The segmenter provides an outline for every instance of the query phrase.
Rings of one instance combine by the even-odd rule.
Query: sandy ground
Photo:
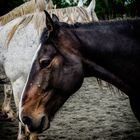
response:
[[[133,114],[130,107],[128,98],[126,95],[116,92],[115,94],[110,92],[104,84],[102,91],[93,77],[88,79],[86,79],[81,89],[70,98],[56,115],[53,121],[49,130],[40,135],[40,140],[140,140],[140,123],[136,119]],[[0,140],[16,140],[17,131],[17,127],[18,121],[11,122],[0,120]],[[2,102],[2,94],[0,94],[0,105]]]

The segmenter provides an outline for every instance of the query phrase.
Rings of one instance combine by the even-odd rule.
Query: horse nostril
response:
[[[31,118],[30,118],[27,116],[23,116],[22,120],[24,124],[29,125],[27,126],[31,125],[32,121]]]
[[[40,127],[44,127],[43,126],[45,122],[45,116],[44,116],[41,118]]]
[[[27,116],[24,115],[22,118],[22,122],[26,125],[27,125],[28,128],[30,132],[34,132],[41,133],[43,131],[45,131],[43,130],[47,128],[43,127],[46,125],[44,124],[49,122],[47,121],[45,115],[39,116],[41,115],[37,116],[35,117],[37,118],[34,118]]]

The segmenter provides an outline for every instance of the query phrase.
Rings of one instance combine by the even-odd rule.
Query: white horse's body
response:
[[[4,84],[4,96],[5,94],[4,101],[2,107],[2,111],[4,118],[12,120],[14,120],[16,115],[12,109],[11,108],[11,104],[12,92],[13,90],[10,81],[6,75],[4,70],[6,66],[2,65],[4,60],[5,59],[3,55],[4,55],[4,51],[8,51],[4,49],[3,49],[5,45],[5,40],[7,36],[7,33],[8,29],[12,27],[14,24],[12,21],[11,26],[11,27],[5,26],[6,24],[12,20],[17,18],[24,15],[35,12],[36,11],[44,11],[49,4],[51,9],[52,4],[50,5],[51,0],[47,4],[46,0],[31,0],[27,2],[14,9],[8,13],[0,17],[0,30],[2,35],[0,37],[0,52],[3,52],[3,54],[0,54],[0,80],[1,82],[1,79],[5,79],[4,82],[7,82],[5,83]],[[16,102],[18,98],[15,98]],[[14,21],[15,23],[18,21]],[[18,104],[17,101],[16,104]],[[2,29],[5,28],[4,30]],[[3,82],[2,83],[0,82],[2,84],[3,84]],[[17,93],[15,96],[16,97]],[[2,30],[4,31],[1,31]]]
[[[20,96],[22,92],[30,67],[32,58],[36,50],[39,43],[40,34],[38,34],[38,32],[35,28],[35,26],[33,22],[28,23],[28,26],[26,26],[22,27],[22,24],[19,26],[11,40],[8,46],[9,47],[4,47],[6,43],[9,32],[13,27],[21,22],[22,18],[23,17],[19,18],[18,18],[8,23],[4,26],[0,28],[0,68],[1,66],[0,72],[2,76],[1,80],[2,78],[3,80],[6,76],[9,79],[12,85],[13,93],[17,111],[18,111],[18,107]],[[19,131],[18,139],[24,139],[24,137],[21,131]],[[7,110],[10,109],[9,106],[9,104],[7,105],[4,104]],[[20,130],[22,130],[20,126]],[[12,93],[10,92],[9,92],[10,94]]]
[[[25,83],[25,82],[30,65],[31,62],[30,62],[37,47],[37,45],[39,41],[39,35],[37,34],[37,30],[35,30],[35,28],[32,23],[29,23],[28,26],[25,27],[19,30],[17,30],[10,43],[9,44],[8,48],[4,47],[2,47],[2,52],[4,52],[3,56],[3,60],[2,64],[4,65],[5,72],[8,78],[9,78],[13,88],[13,93],[16,93],[16,95],[14,95],[15,99],[16,106],[18,109],[18,105],[21,92]],[[14,25],[14,21],[16,23],[18,23],[20,18],[17,19],[9,23],[3,29],[1,33],[0,31],[0,37],[2,32],[2,35],[5,31],[5,33],[11,29],[11,24]],[[3,37],[4,39],[2,40],[6,40],[5,36],[7,36],[8,35],[4,35]],[[11,65],[12,64],[14,65]]]

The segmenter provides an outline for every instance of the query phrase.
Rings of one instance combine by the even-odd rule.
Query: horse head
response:
[[[57,17],[55,16],[51,19],[48,13],[46,12],[46,27],[42,34],[40,47],[38,49],[34,57],[33,62],[30,73],[27,80],[24,90],[22,94],[20,105],[20,115],[19,115],[21,122],[28,126],[28,127],[31,132],[35,132],[39,133],[49,128],[50,122],[55,114],[70,96],[80,88],[84,78],[81,60],[80,55],[73,47],[68,46],[76,46],[76,44],[71,43],[67,40],[71,39],[65,36],[64,36],[62,32],[59,32],[59,23]],[[72,39],[76,39],[73,36]]]

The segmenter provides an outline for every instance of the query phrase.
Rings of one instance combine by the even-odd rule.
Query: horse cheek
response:
[[[68,92],[66,93],[69,94],[67,93],[72,94],[78,90],[81,86],[83,82],[83,73],[81,68],[79,71],[79,67],[74,67],[76,66],[72,67],[70,66],[69,68],[63,69],[63,73],[60,75],[64,78],[59,79],[61,80],[60,84],[61,82],[61,86],[64,92]]]

